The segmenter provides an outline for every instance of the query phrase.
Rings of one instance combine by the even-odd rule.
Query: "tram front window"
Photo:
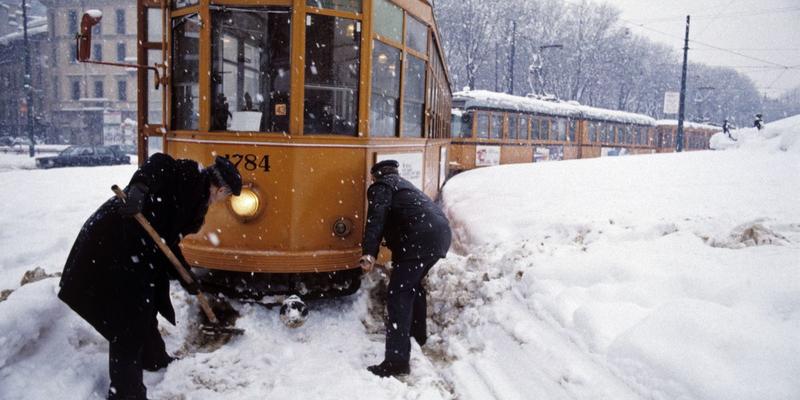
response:
[[[199,123],[199,40],[201,27],[198,15],[192,14],[173,19],[173,34],[174,38],[172,76],[172,82],[173,88],[172,92],[173,118],[173,129],[197,130]]]
[[[211,129],[215,131],[229,130],[234,131],[287,132],[289,123],[290,66],[290,10],[286,8],[241,8],[212,6],[212,106]]]
[[[358,91],[360,64],[360,22],[352,19],[322,15],[308,14],[306,21],[304,132],[310,134],[332,134],[356,136],[358,125]]]

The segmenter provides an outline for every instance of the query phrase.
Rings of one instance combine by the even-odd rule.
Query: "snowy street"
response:
[[[358,294],[340,299],[310,302],[311,315],[305,326],[292,330],[280,323],[277,310],[235,302],[241,316],[236,325],[246,333],[217,349],[199,345],[193,332],[199,317],[196,302],[176,284],[171,288],[179,325],[159,321],[169,352],[182,357],[163,371],[144,374],[150,399],[649,399],[714,400],[800,399],[800,206],[800,115],[771,123],[764,131],[734,130],[735,144],[718,134],[711,141],[720,150],[509,165],[473,170],[456,176],[445,185],[442,201],[455,233],[452,251],[428,275],[430,340],[424,348],[412,347],[411,375],[401,379],[375,377],[364,368],[381,361],[384,344],[379,272],[368,275]],[[19,286],[24,273],[40,266],[47,274],[59,273],[82,223],[111,193],[111,184],[126,185],[136,166],[34,169],[32,160],[24,156],[0,153],[0,204],[0,288],[8,297],[0,302],[0,399],[103,399],[108,386],[107,342],[57,298],[57,276]]]

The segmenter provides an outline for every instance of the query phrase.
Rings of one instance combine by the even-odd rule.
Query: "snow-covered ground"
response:
[[[800,399],[800,215],[800,116],[768,124],[761,133],[746,129],[734,132],[737,142],[715,136],[717,151],[638,156],[493,167],[463,173],[446,184],[443,199],[455,231],[454,251],[429,274],[431,340],[423,352],[413,348],[412,375],[401,380],[376,378],[363,369],[381,358],[383,342],[375,287],[380,287],[377,274],[368,277],[363,290],[348,298],[310,303],[312,318],[297,331],[283,327],[275,311],[241,304],[239,324],[247,333],[214,351],[195,345],[191,332],[197,317],[196,303],[174,287],[179,326],[161,325],[169,350],[184,357],[162,372],[145,374],[151,399],[451,399]],[[30,170],[1,166],[25,164],[0,155],[0,205],[0,289],[15,290],[0,305],[0,399],[103,399],[107,386],[107,346],[100,336],[56,299],[57,277],[19,286],[23,273],[40,266],[48,273],[59,272],[83,220],[110,195],[109,186],[126,183],[135,166]]]

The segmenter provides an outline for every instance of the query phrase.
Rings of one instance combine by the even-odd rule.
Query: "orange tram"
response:
[[[355,292],[360,284],[359,262],[370,166],[384,159],[398,159],[403,175],[434,197],[446,179],[451,105],[450,85],[431,4],[425,0],[138,0],[138,66],[91,61],[91,29],[103,16],[94,9],[85,14],[78,40],[80,61],[138,68],[139,163],[158,150],[177,158],[190,158],[208,165],[217,154],[229,158],[241,172],[245,185],[241,195],[209,211],[202,231],[181,241],[183,253],[208,288],[243,298],[259,298],[266,294],[298,294],[305,297],[343,295]]]
[[[676,121],[658,121],[646,115],[598,108],[541,97],[524,97],[479,90],[453,93],[451,156],[450,160],[451,174],[478,167],[503,164],[535,162],[675,151]],[[684,129],[685,150],[708,149],[708,143],[711,135],[721,129],[708,125],[686,123]]]

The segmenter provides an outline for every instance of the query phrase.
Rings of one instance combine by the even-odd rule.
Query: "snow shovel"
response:
[[[148,221],[141,213],[136,213],[134,217],[167,257],[170,261],[184,283],[191,284],[195,282],[193,278],[186,270],[180,261],[155,230]],[[222,325],[209,304],[208,300],[202,291],[198,290],[196,297],[203,312],[210,323],[201,325],[201,330],[206,335],[212,336],[221,335],[235,335],[242,334],[245,330]],[[112,189],[118,198],[125,202],[127,198],[125,193],[116,185],[112,185]]]

